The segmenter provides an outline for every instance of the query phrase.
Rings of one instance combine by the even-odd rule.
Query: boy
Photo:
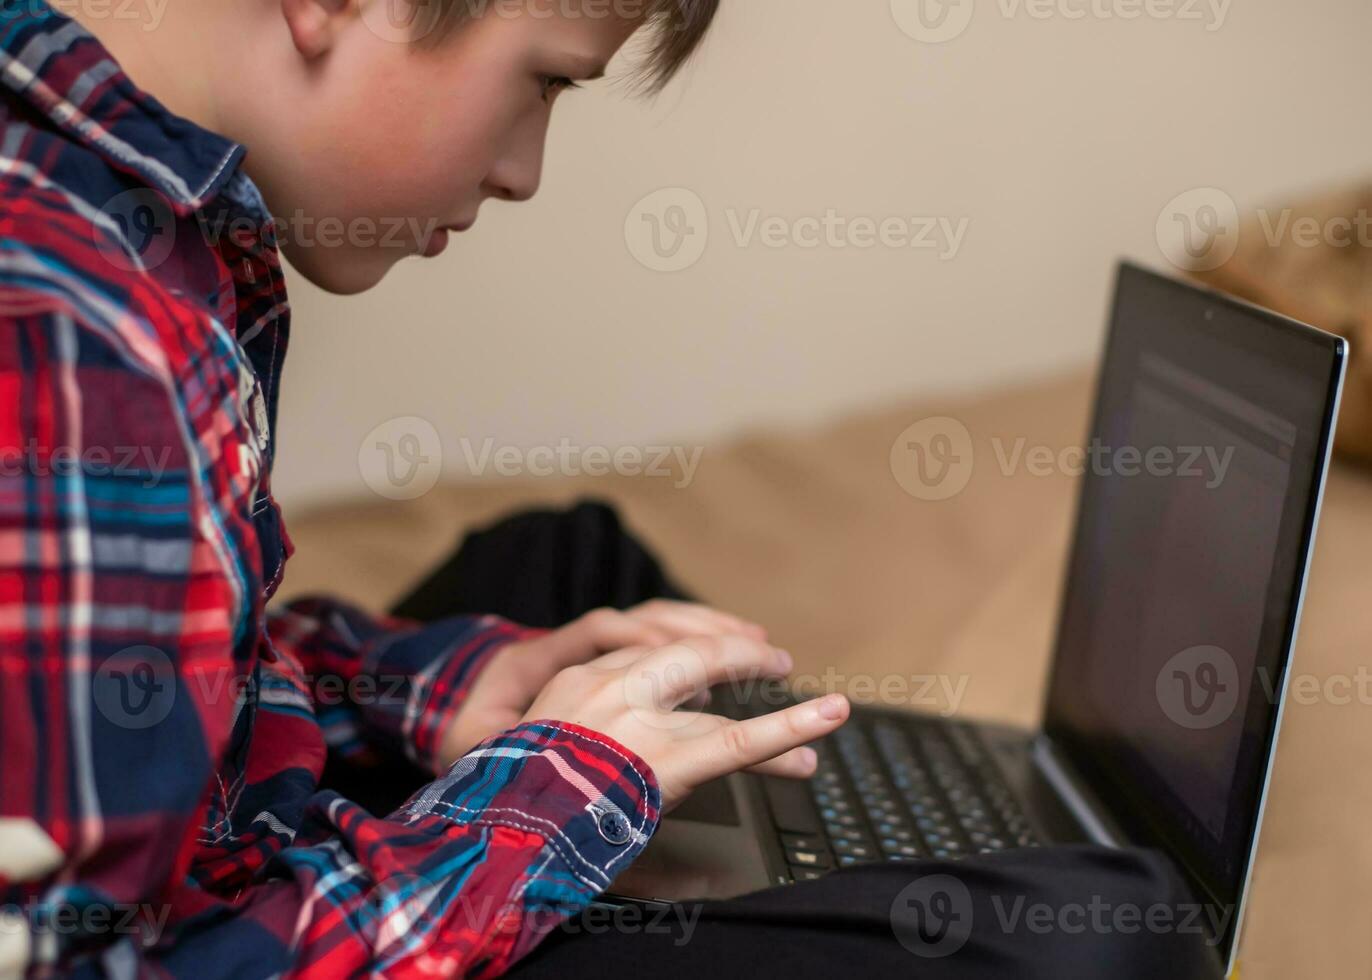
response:
[[[636,858],[665,812],[705,781],[742,769],[803,779],[816,765],[807,743],[838,728],[849,708],[837,694],[741,723],[703,712],[705,688],[732,675],[783,677],[792,664],[758,626],[698,604],[657,600],[622,611],[597,609],[556,630],[531,630],[494,616],[454,615],[423,625],[312,597],[268,613],[292,548],[270,490],[275,416],[289,317],[277,242],[304,276],[337,293],[365,291],[404,255],[438,255],[450,234],[468,230],[485,198],[525,201],[537,191],[549,112],[565,91],[595,76],[635,31],[648,34],[647,88],[670,79],[706,32],[717,0],[475,2],[455,0],[176,0],[149,24],[113,14],[132,6],[82,4],[66,16],[33,0],[0,8],[0,318],[0,446],[9,447],[0,486],[0,873],[0,974],[96,973],[494,975],[506,971]],[[319,784],[326,756],[418,762],[437,777],[384,819]],[[830,905],[885,922],[898,867],[823,882]],[[1155,892],[1162,877],[1145,861],[1113,856],[1111,870],[1135,894]],[[996,871],[1000,884],[1084,869],[1063,858]],[[835,890],[867,880],[866,905]],[[1159,962],[1152,946],[1134,959],[1142,970]],[[572,950],[582,971],[607,962]],[[866,942],[866,923],[842,938]],[[1107,864],[1085,866],[1101,882]]]
[[[291,547],[269,487],[274,416],[289,316],[269,212],[281,215],[283,245],[303,274],[339,293],[369,288],[404,254],[438,254],[448,231],[469,227],[485,197],[524,201],[535,193],[551,104],[577,80],[594,77],[634,29],[651,20],[658,77],[667,78],[702,34],[714,4],[661,5],[592,17],[514,6],[475,17],[454,2],[424,36],[402,43],[368,19],[389,5],[323,0],[187,0],[168,7],[156,28],[78,8],[72,21],[39,3],[3,9],[3,209],[0,289],[4,446],[19,447],[2,477],[3,704],[0,875],[8,911],[0,963],[10,970],[84,967],[261,976],[296,971],[502,971],[563,916],[584,904],[644,847],[660,815],[701,782],[740,767],[804,776],[814,756],[800,745],[840,725],[846,708],[840,697],[736,727],[701,713],[686,730],[663,714],[731,671],[783,674],[791,662],[752,625],[702,606],[664,602],[594,612],[555,632],[530,631],[494,617],[455,616],[423,628],[313,599],[267,615]],[[382,820],[334,794],[315,792],[326,751],[317,704],[333,682],[331,741],[404,754],[444,775],[402,812]],[[364,219],[414,219],[423,239],[322,245],[325,218],[357,231]],[[82,926],[109,908],[145,910],[122,931]],[[320,235],[299,242],[305,218],[319,222]],[[683,681],[657,693],[654,678]]]

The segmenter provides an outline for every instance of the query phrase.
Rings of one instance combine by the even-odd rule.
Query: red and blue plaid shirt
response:
[[[327,753],[405,755],[436,770],[436,748],[480,669],[498,649],[529,632],[494,617],[455,617],[425,627],[316,597],[267,610],[292,548],[270,489],[275,412],[290,318],[272,221],[241,165],[245,149],[172,114],[132,85],[102,46],[77,24],[34,1],[0,7],[0,971],[210,976],[499,973],[601,890],[639,854],[657,824],[661,796],[649,768],[602,735],[556,722],[527,724],[488,739],[385,819],[317,785]]]

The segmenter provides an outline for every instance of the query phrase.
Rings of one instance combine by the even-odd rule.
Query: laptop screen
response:
[[[1241,898],[1265,782],[1343,360],[1342,341],[1232,301],[1124,265],[1121,271],[1084,469],[1077,534],[1071,557],[1044,728],[1085,774],[1132,841],[1165,849],[1177,858],[1201,895],[1231,911]]]

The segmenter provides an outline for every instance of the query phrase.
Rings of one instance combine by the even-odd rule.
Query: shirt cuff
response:
[[[484,616],[474,622],[470,616],[434,622],[379,649],[376,662],[368,666],[371,674],[383,680],[392,673],[404,680],[405,698],[402,718],[371,718],[373,727],[397,726],[399,739],[411,760],[432,772],[441,773],[445,767],[440,757],[444,738],[480,674],[496,654],[512,643],[527,641],[546,634],[548,630],[523,627],[496,616]]]
[[[483,741],[454,764],[447,774],[418,793],[396,813],[403,817],[439,816],[456,823],[504,827],[540,835],[551,853],[546,857],[559,860],[581,898],[598,894],[639,855],[659,825],[662,795],[654,773],[640,757],[605,735],[573,724],[554,721],[527,722]]]

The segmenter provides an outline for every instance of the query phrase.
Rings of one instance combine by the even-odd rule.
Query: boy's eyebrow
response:
[[[581,79],[589,81],[600,79],[605,76],[606,68],[605,64],[594,56],[569,53],[566,56],[569,63],[576,68],[570,73]]]

